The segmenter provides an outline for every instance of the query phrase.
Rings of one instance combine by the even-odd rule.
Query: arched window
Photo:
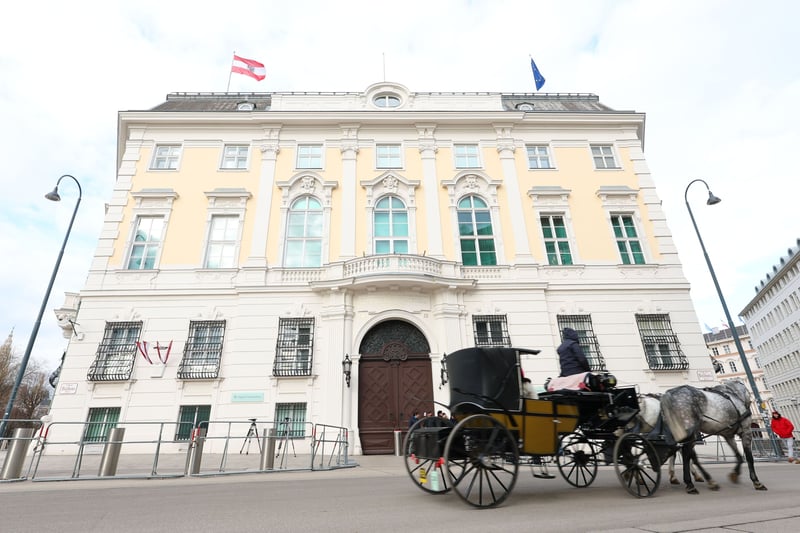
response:
[[[485,202],[477,196],[466,196],[458,202],[457,213],[462,261],[465,266],[486,265],[496,265],[497,261],[492,226],[490,210]]]
[[[388,254],[392,253],[407,254],[409,250],[409,236],[408,213],[405,205],[401,199],[395,196],[386,196],[377,202],[374,209],[374,244],[375,254]]]
[[[284,263],[284,267],[320,267],[322,263],[322,247],[323,211],[320,203],[316,198],[309,196],[303,196],[294,201],[290,209],[288,217]]]

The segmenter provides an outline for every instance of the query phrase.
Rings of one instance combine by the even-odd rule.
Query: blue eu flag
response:
[[[542,75],[535,63],[531,57],[531,66],[535,82],[536,90],[540,90],[545,83],[545,79]]]

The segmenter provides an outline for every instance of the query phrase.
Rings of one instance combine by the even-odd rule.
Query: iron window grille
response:
[[[87,373],[87,380],[92,381],[125,381],[130,379],[136,354],[136,343],[139,339],[142,322],[114,322],[106,324],[103,338],[98,348],[96,356]]]
[[[314,318],[280,318],[273,373],[276,376],[311,376],[314,329]]]
[[[198,427],[206,427],[210,418],[211,405],[187,405],[185,406],[180,406],[178,421],[175,436],[175,441],[186,441],[190,439],[193,430]]]
[[[511,343],[507,323],[507,319],[506,315],[473,315],[473,324],[475,343],[476,347],[486,346],[487,347],[511,347]]]
[[[602,372],[607,371],[607,367],[601,352],[597,338],[593,330],[592,320],[590,315],[557,315],[557,321],[560,332],[566,327],[571,328],[577,332],[579,338],[579,342],[588,360],[591,370],[597,372]]]
[[[184,351],[183,357],[179,365],[177,375],[178,379],[214,379],[218,377],[226,322],[222,321],[194,321],[190,322],[189,334]]]
[[[83,442],[88,443],[93,443],[106,442],[110,429],[115,428],[120,416],[120,407],[106,407],[104,408],[90,408],[83,437]]]
[[[288,437],[293,439],[305,437],[306,403],[302,402],[294,403],[277,403],[275,409],[275,428],[278,439]]]
[[[653,370],[683,370],[688,369],[689,365],[688,361],[681,349],[679,340],[672,330],[669,316],[665,314],[636,314],[636,320],[649,368]]]

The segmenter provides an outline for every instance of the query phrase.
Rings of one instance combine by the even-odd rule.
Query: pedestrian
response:
[[[782,416],[777,411],[773,411],[772,414],[771,426],[772,430],[780,439],[784,440],[787,450],[788,462],[793,463],[800,464],[800,459],[796,459],[794,455],[794,440],[793,435],[794,427],[792,423],[789,419]]]
[[[408,425],[410,429],[419,419],[419,415],[418,411],[414,411],[410,419],[409,418],[409,423]]]
[[[578,334],[573,328],[565,327],[562,333],[563,337],[563,341],[557,349],[559,356],[559,361],[561,372],[559,377],[564,377],[589,372],[591,368],[581,346],[580,347]]]

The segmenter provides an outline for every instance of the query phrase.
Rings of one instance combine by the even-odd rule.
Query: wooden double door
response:
[[[365,337],[360,347],[358,406],[358,421],[362,452],[366,454],[390,454],[394,452],[394,432],[399,429],[404,433],[408,428],[408,421],[414,412],[432,411],[434,407],[431,364],[429,344],[422,333],[414,326],[404,321],[390,320],[376,325]]]

